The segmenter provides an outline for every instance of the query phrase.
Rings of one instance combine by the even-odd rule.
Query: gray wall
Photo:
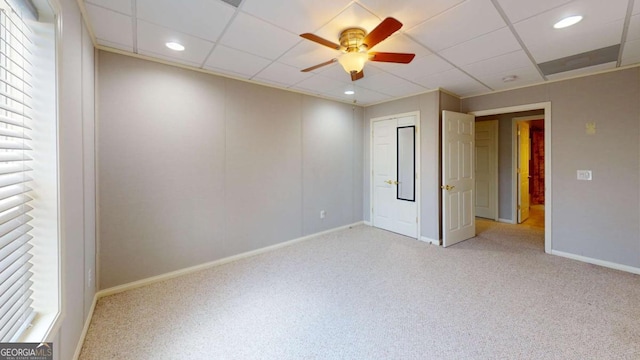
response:
[[[87,283],[89,270],[95,275],[95,217],[94,128],[94,54],[91,39],[83,23],[76,1],[72,0],[59,0],[63,10],[59,15],[63,24],[59,38],[59,115],[58,119],[59,167],[59,194],[62,240],[62,305],[64,309],[64,317],[59,331],[54,336],[55,359],[72,359],[87,315],[95,293],[95,281],[91,284]]]
[[[364,159],[365,174],[370,174],[370,119],[414,111],[420,111],[421,171],[420,181],[421,189],[421,236],[436,240],[440,239],[440,191],[439,187],[440,181],[440,118],[441,108],[459,110],[459,100],[453,96],[437,91],[427,93],[367,107],[364,114],[365,119],[364,130],[365,134]],[[364,177],[364,218],[370,222],[370,187],[369,176]]]
[[[164,65],[106,52],[98,52],[98,146],[100,277],[100,288],[106,288],[249,251],[362,220],[362,178],[363,110],[358,107]],[[320,210],[326,210],[326,219],[319,219]]]
[[[498,183],[499,219],[513,221],[513,172],[513,154],[516,150],[513,141],[513,118],[545,114],[543,110],[535,110],[531,111],[526,111],[487,116],[477,117],[475,121],[498,120],[499,129],[498,134]]]
[[[552,191],[552,246],[555,250],[635,267],[640,267],[640,85],[640,67],[630,69],[471,98],[462,100],[462,110],[466,112],[548,101],[551,101]],[[593,171],[593,181],[576,181],[576,172],[579,168]],[[597,133],[592,135],[585,134],[585,123],[596,122]]]

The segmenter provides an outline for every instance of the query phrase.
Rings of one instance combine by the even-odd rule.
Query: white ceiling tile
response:
[[[221,1],[203,0],[177,1],[173,0],[137,0],[137,15],[139,19],[169,28],[204,39],[215,42],[218,38],[235,12],[235,8]]]
[[[424,87],[407,81],[403,84],[398,86],[390,87],[386,87],[379,91],[389,95],[392,97],[402,97],[416,94],[424,92],[430,89]]]
[[[346,29],[355,27],[364,29],[367,32],[369,32],[379,25],[382,20],[363,8],[358,3],[354,3],[348,7],[323,27],[314,32],[314,34],[336,43],[339,43],[339,37],[342,31]]]
[[[410,83],[406,80],[385,72],[381,72],[377,74],[372,76],[365,73],[365,77],[361,79],[356,81],[357,86],[368,89],[377,91],[385,94],[389,94],[386,90],[389,88],[403,87],[402,86]]]
[[[316,93],[318,94],[330,91],[350,83],[346,81],[339,81],[317,74],[300,82],[293,86],[293,88],[303,89],[308,92]]]
[[[506,25],[496,9],[493,5],[490,0],[467,0],[461,4],[407,31],[407,33],[434,51],[439,51],[501,28]]]
[[[314,75],[308,72],[304,73],[297,68],[284,64],[278,62],[274,62],[255,76],[254,79],[271,83],[279,84],[279,85],[287,87],[293,85]]]
[[[578,0],[520,22],[514,25],[517,32],[538,63],[543,62],[596,49],[617,44],[620,42],[627,5],[627,0],[611,0],[604,2],[600,0]],[[571,27],[563,29],[554,29],[552,25],[566,16],[580,14],[585,17],[581,22]]]
[[[338,57],[341,53],[340,51],[334,50],[311,41],[304,40],[285,53],[278,61],[301,69],[307,68],[332,59]],[[315,72],[320,72],[323,70],[318,70]]]
[[[271,63],[271,61],[257,56],[227,47],[222,45],[217,45],[205,64],[205,68],[215,70],[221,70],[246,77],[250,78]]]
[[[144,21],[138,20],[137,24],[138,38],[137,44],[139,52],[148,56],[161,55],[163,59],[169,59],[199,67],[204,62],[206,57],[213,47],[213,43],[205,40],[156,25],[148,23]],[[169,49],[164,45],[168,42],[177,42],[185,46],[185,50],[180,52],[174,51]]]
[[[240,12],[233,21],[220,41],[224,45],[270,59],[276,59],[302,39],[299,36],[279,28],[255,17]]]
[[[623,53],[621,64],[623,66],[631,65],[635,64],[640,63],[640,39],[631,41],[625,43]]]
[[[410,80],[412,80],[420,76],[422,77],[446,71],[452,69],[452,65],[436,55],[430,55],[423,57],[414,59],[410,64],[400,64],[384,63],[376,62],[371,64],[381,69],[392,73],[397,76]]]
[[[280,0],[245,0],[242,6],[242,11],[264,20],[270,23],[297,34],[311,32],[313,32],[328,22],[349,4],[350,0],[297,1]]]
[[[494,90],[500,90],[508,88],[523,86],[542,82],[544,81],[538,70],[533,65],[529,64],[528,66],[517,68],[503,69],[505,70],[490,74],[486,73],[475,77]],[[503,78],[507,76],[516,76],[515,81],[505,82],[504,83]]]
[[[450,70],[416,79],[415,82],[425,87],[434,89],[439,87],[445,89],[458,95],[463,96],[473,93],[485,91],[485,92],[490,90],[478,82],[461,71],[455,68]]]
[[[464,1],[465,0],[443,0],[435,1],[413,0],[398,1],[380,0],[360,0],[361,3],[375,14],[382,18],[391,17],[395,18],[404,24],[403,30],[409,29],[414,26],[443,12]]]
[[[99,39],[110,43],[119,45],[119,48],[133,48],[132,18],[123,14],[90,4],[86,4],[86,9],[88,13],[95,36]]]
[[[421,57],[432,54],[431,52],[423,46],[413,40],[407,36],[399,32],[384,41],[375,46],[372,51],[379,52],[391,52],[408,53],[412,53],[416,55],[416,57]]]
[[[578,76],[597,72],[615,68],[616,66],[616,62],[612,62],[593,66],[560,73],[550,75],[546,75],[549,80],[556,80],[569,78]]]
[[[533,1],[511,0],[497,0],[511,22],[514,23],[544,12],[572,1],[573,0],[537,0]]]
[[[458,66],[462,66],[522,49],[520,45],[508,27],[505,27],[501,29],[484,35],[444,50],[439,54]]]
[[[631,17],[627,35],[626,41],[631,41],[635,40],[640,39],[640,14]],[[637,1],[640,2],[640,0]]]
[[[593,50],[619,44],[624,21],[623,19],[616,21],[590,27],[588,31],[580,31],[576,33],[571,32],[567,32],[544,41],[537,39],[529,44],[525,41],[525,44],[536,61],[540,63],[582,53]]]
[[[131,0],[88,0],[84,2],[88,4],[90,3],[101,6],[105,8],[129,15],[132,15],[132,5]]]
[[[491,75],[496,74],[513,69],[528,67],[533,65],[529,58],[523,50],[513,52],[460,67],[465,71],[476,78],[479,78],[484,75]]]

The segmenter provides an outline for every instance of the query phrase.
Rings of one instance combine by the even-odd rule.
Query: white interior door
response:
[[[474,178],[474,142],[475,116],[448,111],[443,111],[442,138],[442,197],[443,229],[443,246],[447,247],[475,236]]]
[[[395,134],[396,123],[395,119],[378,121],[373,123],[373,222],[374,226],[390,231],[394,231],[394,224],[393,213],[395,194],[395,187],[392,182],[395,178],[396,139]]]
[[[497,197],[498,185],[498,120],[491,120],[489,121],[480,121],[475,123],[475,206],[476,216],[489,219],[498,220],[498,195]]]
[[[372,224],[377,227],[415,238],[418,238],[416,168],[416,116],[406,116],[404,117],[381,120],[372,122],[372,173],[373,177],[372,204]]]
[[[529,217],[530,203],[530,192],[529,188],[530,176],[529,172],[530,154],[530,127],[528,123],[524,122],[518,122],[518,182],[519,186],[518,193],[518,223],[522,223]]]

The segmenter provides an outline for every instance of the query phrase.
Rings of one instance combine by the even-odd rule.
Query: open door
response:
[[[442,208],[443,247],[447,247],[475,236],[474,178],[475,124],[475,116],[448,111],[443,111],[442,138]]]
[[[530,202],[530,189],[529,185],[530,181],[530,175],[529,166],[531,154],[530,153],[530,125],[526,122],[518,122],[518,170],[517,168],[518,176],[518,223],[522,223],[529,218]]]

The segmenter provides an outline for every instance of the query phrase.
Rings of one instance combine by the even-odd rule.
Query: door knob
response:
[[[447,186],[441,186],[441,188],[447,190],[447,191],[451,190],[455,188],[455,186],[445,185]]]
[[[384,181],[384,182],[390,185],[393,185],[393,181],[391,180],[388,180]]]
[[[399,183],[401,182],[397,181],[392,182],[396,185],[401,184]]]

